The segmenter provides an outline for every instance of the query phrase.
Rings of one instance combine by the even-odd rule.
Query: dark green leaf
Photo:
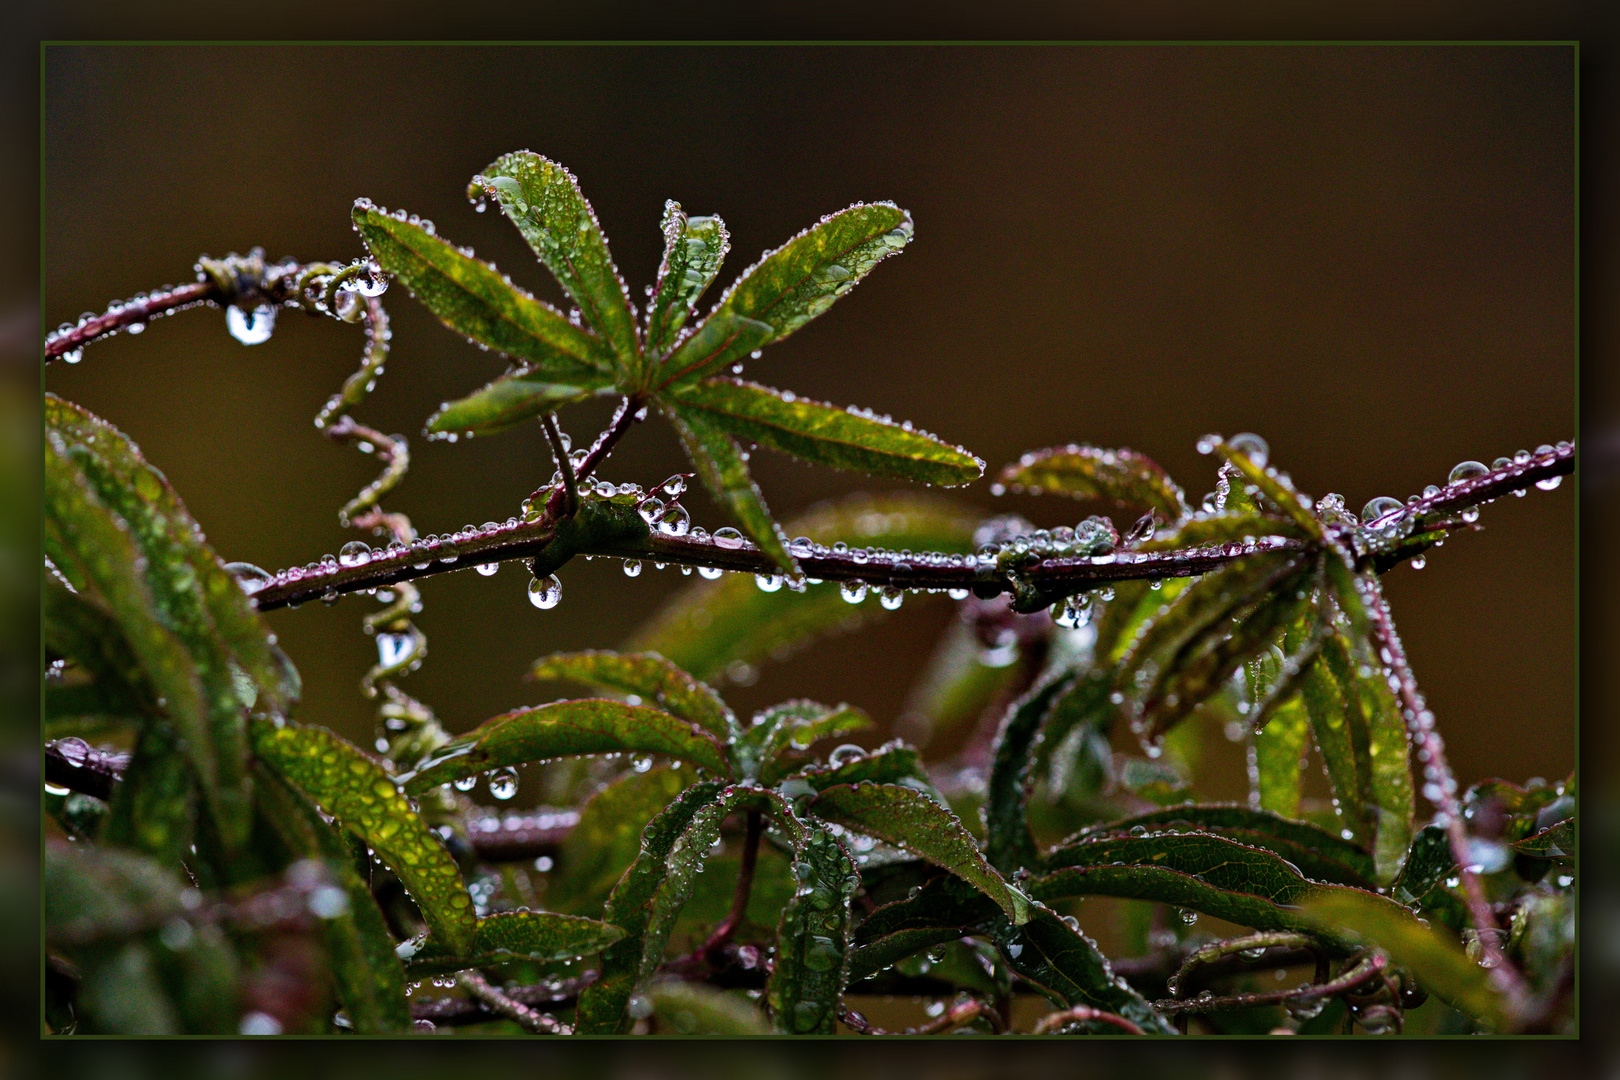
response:
[[[1261,808],[1291,817],[1297,814],[1303,790],[1303,761],[1307,748],[1310,724],[1303,702],[1297,696],[1275,707],[1265,728],[1253,734],[1255,793]]]
[[[712,806],[725,788],[721,783],[709,781],[692,785],[649,822],[641,834],[639,855],[608,898],[603,919],[626,930],[626,936],[603,951],[599,978],[584,989],[579,997],[577,1031],[581,1034],[619,1034],[629,1028],[626,1006],[644,974],[647,932],[653,920],[653,908],[670,868],[671,854],[698,814]],[[661,955],[664,941],[658,940],[657,951]]]
[[[1017,462],[1005,467],[996,480],[1015,491],[1058,494],[1086,500],[1099,500],[1120,506],[1155,511],[1168,522],[1177,522],[1188,513],[1183,492],[1152,459],[1130,449],[1107,449],[1086,445],[1072,445],[1027,453]]]
[[[729,511],[766,556],[792,579],[802,577],[797,563],[787,550],[785,535],[771,516],[747,466],[747,454],[704,412],[679,409],[672,406],[666,410],[699,477],[715,500]]]
[[[160,979],[152,949],[145,941],[133,941],[126,945],[109,962],[93,968],[78,992],[78,1003],[86,1015],[91,1032],[129,1036],[156,1036],[180,1034],[182,1022]]]
[[[1152,552],[1168,551],[1243,541],[1247,538],[1278,536],[1298,539],[1305,535],[1295,524],[1284,518],[1251,510],[1247,512],[1200,512],[1177,524],[1173,531],[1159,534],[1136,545],[1136,550]]]
[[[687,771],[658,766],[645,773],[628,772],[593,795],[580,811],[579,819],[561,845],[558,876],[552,888],[559,902],[576,911],[600,910],[601,904],[640,850],[642,830],[657,813],[675,800],[693,779]]]
[[[737,991],[731,992],[714,989],[702,984],[675,979],[664,979],[653,982],[645,991],[653,1010],[652,1016],[661,1035],[703,1035],[743,1038],[770,1035],[770,1027],[758,1009]]]
[[[1213,833],[1251,847],[1263,848],[1285,858],[1311,880],[1369,888],[1373,867],[1369,854],[1359,845],[1309,823],[1291,820],[1272,812],[1233,805],[1186,804],[1085,828],[1063,844],[1113,835],[1128,834],[1133,830]]]
[[[1044,905],[1034,904],[1031,919],[1021,927],[1003,926],[994,938],[1009,966],[1059,1008],[1086,1005],[1116,1013],[1150,1033],[1173,1034],[1175,1029],[1136,991],[1114,974],[1110,965],[1087,935],[1070,926]]]
[[[718,742],[699,726],[656,709],[603,699],[562,701],[497,716],[433,752],[412,772],[400,777],[405,791],[415,795],[437,786],[494,769],[567,756],[612,753],[656,753],[691,762],[718,775],[729,775],[730,767]]]
[[[734,751],[745,770],[756,776],[761,786],[771,786],[808,758],[807,749],[821,739],[862,731],[872,726],[870,719],[862,710],[842,704],[835,710],[815,702],[801,700],[783,703],[765,710],[739,737]]]
[[[851,983],[873,976],[896,962],[921,950],[1003,922],[1004,916],[992,900],[961,879],[951,876],[940,876],[927,881],[911,897],[880,906],[862,922],[855,935],[857,947],[850,956],[849,977]]]
[[[782,339],[822,312],[858,282],[880,260],[901,250],[912,236],[911,216],[891,203],[857,204],[833,215],[763,257],[735,282],[695,334],[683,343],[662,366],[658,380],[660,387],[673,381],[699,378],[725,363],[708,333],[711,324],[722,328],[734,327],[738,318],[761,322],[770,327],[769,336],[754,347]]]
[[[453,859],[382,767],[331,732],[318,728],[277,727],[267,722],[254,722],[254,748],[259,758],[370,846],[395,873],[418,906],[431,931],[448,948],[460,954],[472,946],[476,918],[470,896]]]
[[[352,211],[355,225],[379,265],[406,285],[410,293],[454,332],[531,365],[535,373],[562,383],[590,385],[614,369],[613,354],[598,337],[576,325],[555,309],[521,290],[492,265],[472,257],[418,225],[401,219],[361,199]]]
[[[717,312],[711,314],[697,329],[681,340],[677,348],[661,364],[655,376],[655,387],[662,389],[670,384],[696,379],[712,373],[736,369],[744,360],[772,340],[773,328],[769,323],[747,318],[732,312]]]
[[[595,392],[611,384],[605,377],[583,385],[571,385],[554,382],[547,373],[526,370],[503,376],[468,396],[443,405],[427,420],[426,429],[430,434],[450,433],[480,435],[501,431],[565,405],[587,399]]]
[[[739,441],[767,447],[811,463],[875,475],[952,487],[970,483],[982,474],[983,462],[959,447],[952,446],[927,433],[880,418],[799,397],[791,393],[732,378],[715,378],[684,384],[673,392],[675,407],[684,418],[699,413]]]
[[[693,311],[698,300],[712,282],[729,247],[729,234],[719,217],[689,217],[675,201],[667,201],[662,224],[665,247],[653,298],[648,308],[646,341],[649,354],[663,356]]]
[[[909,786],[864,782],[825,788],[811,801],[808,812],[910,851],[964,879],[985,893],[1017,924],[1028,918],[1028,898],[1010,886],[990,865],[958,818],[933,798]]]
[[[518,960],[547,961],[570,959],[596,953],[624,937],[626,932],[620,927],[580,916],[530,911],[500,912],[477,920],[474,942],[464,957],[443,946],[430,934],[402,945],[398,950],[412,976],[449,973],[472,967],[481,967]]]
[[[1073,673],[1065,672],[1039,683],[1012,705],[1003,721],[995,741],[986,800],[987,855],[991,865],[1004,874],[1037,864],[1038,855],[1028,819],[1028,798],[1036,747],[1041,737],[1042,726],[1055,701],[1073,686],[1076,678]]]
[[[850,926],[850,900],[861,882],[852,859],[828,829],[812,825],[793,862],[792,874],[800,886],[783,910],[778,932],[774,967],[765,993],[776,1031],[790,1034],[834,1034],[847,970]]]
[[[734,662],[753,664],[800,647],[816,637],[886,614],[873,595],[857,605],[845,602],[836,583],[812,584],[802,594],[783,589],[773,593],[762,592],[747,575],[729,575],[722,580],[698,582],[675,597],[657,616],[634,634],[628,647],[656,651],[699,679],[714,679]],[[976,519],[971,510],[940,499],[915,494],[877,497],[861,496],[817,508],[787,526],[792,535],[806,535],[827,544],[842,540],[854,548],[874,545],[887,548],[963,553],[969,550]]]
[[[1396,908],[1394,902],[1375,894],[1345,886],[1321,884],[1307,880],[1292,863],[1270,851],[1206,832],[1165,832],[1140,835],[1110,836],[1067,843],[1052,851],[1046,862],[1054,870],[1028,883],[1032,897],[1046,901],[1068,896],[1105,895],[1155,901],[1206,914],[1258,930],[1317,929],[1297,909],[1306,896],[1319,889],[1350,892]]]
[[[901,784],[931,795],[937,794],[916,750],[897,741],[834,765],[809,767],[794,774],[818,791],[837,785],[870,782],[882,784]]]
[[[132,756],[111,799],[110,810],[99,839],[109,844],[126,846],[175,864],[186,858],[195,836],[194,808],[195,774],[174,734],[154,724],[141,730]]]
[[[1303,917],[1325,931],[1340,935],[1349,933],[1386,950],[1394,964],[1409,969],[1426,989],[1466,1014],[1501,1032],[1508,1027],[1507,1005],[1501,993],[1491,987],[1490,972],[1472,960],[1437,929],[1423,924],[1409,910],[1371,894],[1339,890],[1313,894],[1303,902]]]
[[[1452,852],[1449,838],[1444,828],[1436,824],[1429,824],[1418,830],[1400,873],[1390,888],[1390,895],[1403,904],[1421,906],[1430,893],[1445,879],[1457,873],[1457,865]]]
[[[41,632],[45,648],[75,662],[92,682],[81,686],[62,686],[47,682],[45,689],[45,717],[50,720],[72,716],[103,715],[137,717],[158,712],[157,697],[136,653],[132,650],[119,625],[104,605],[68,589],[57,576],[46,574],[41,583]]]
[[[521,151],[504,155],[483,170],[482,184],[487,194],[496,199],[538,257],[582,311],[585,321],[607,341],[619,358],[621,372],[630,373],[642,352],[626,287],[615,265],[596,217],[573,175],[565,168],[532,152]]]
[[[406,997],[404,969],[383,916],[366,882],[356,873],[350,853],[340,833],[324,823],[307,800],[278,777],[261,767],[258,778],[264,813],[289,849],[300,857],[318,859],[348,897],[347,909],[319,922],[339,1000],[356,1032],[363,1034],[399,1032],[409,1028],[412,1019]]]
[[[1371,816],[1362,779],[1366,756],[1365,727],[1351,724],[1340,685],[1329,668],[1325,655],[1304,668],[1300,678],[1300,698],[1307,712],[1313,741],[1322,759],[1340,824],[1357,840],[1370,845],[1375,832],[1376,818]],[[1333,646],[1329,640],[1323,644],[1324,650]]]
[[[186,898],[191,886],[173,869],[149,856],[108,846],[95,847],[51,840],[45,844],[41,890],[46,940],[60,945],[65,941],[85,942],[128,937],[187,911]]]
[[[1568,819],[1531,834],[1513,843],[1513,850],[1522,854],[1567,861],[1573,857],[1577,849],[1575,821]]]
[[[714,690],[656,653],[629,654],[607,651],[553,654],[536,662],[526,677],[533,680],[557,679],[638,696],[668,713],[699,726],[722,742],[739,734],[735,718],[730,709]]]

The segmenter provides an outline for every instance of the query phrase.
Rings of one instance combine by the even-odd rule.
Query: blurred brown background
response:
[[[1574,62],[1569,46],[594,47],[50,46],[44,54],[44,311],[48,325],[190,274],[195,257],[263,245],[271,257],[348,259],[362,252],[347,215],[355,196],[422,214],[548,300],[562,296],[503,219],[474,213],[461,196],[469,176],[501,153],[525,146],[568,165],[593,203],[634,292],[653,279],[663,199],[726,219],[735,245],[719,283],[818,217],[857,200],[890,198],[913,212],[918,239],[826,315],[749,366],[759,381],[908,418],[1000,465],[1026,449],[1074,440],[1134,447],[1159,459],[1195,499],[1213,485],[1212,464],[1192,449],[1201,433],[1257,430],[1306,492],[1341,491],[1355,508],[1374,495],[1412,495],[1463,458],[1489,459],[1575,435]],[[248,349],[228,337],[219,312],[200,310],[90,348],[80,366],[51,365],[44,383],[120,425],[171,478],[223,557],[275,568],[335,551],[347,538],[334,513],[374,472],[370,461],[317,437],[309,419],[358,361],[357,331],[286,312],[271,342]],[[1560,776],[1572,769],[1576,742],[1574,484],[1488,507],[1485,528],[1386,578],[1410,657],[1446,732],[1458,778]],[[423,587],[430,661],[404,684],[458,730],[538,697],[518,676],[549,650],[613,646],[689,578],[650,571],[633,580],[602,562],[565,567],[563,605],[538,613],[524,599],[525,572],[444,575]],[[814,647],[727,695],[742,711],[796,695],[849,701],[891,719],[915,670],[949,612],[914,601],[883,626]],[[428,533],[505,517],[551,468],[537,429],[453,446],[413,438],[413,470],[390,502]],[[393,359],[360,419],[414,436],[437,403],[481,385],[504,365],[455,338],[397,289]],[[371,709],[354,687],[376,652],[357,624],[372,603],[359,598],[269,616],[306,681],[301,717],[370,743]],[[756,477],[783,519],[835,493],[887,486],[756,454]],[[653,484],[677,469],[678,447],[665,427],[638,427],[606,467],[609,478]],[[1014,508],[1043,526],[1075,521],[1078,509],[1062,500],[992,499],[983,480],[959,495],[988,513]],[[581,408],[563,416],[577,442],[606,416]],[[724,523],[701,498],[688,497],[698,524]]]

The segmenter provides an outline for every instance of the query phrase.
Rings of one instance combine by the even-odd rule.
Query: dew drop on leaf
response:
[[[903,603],[904,591],[894,586],[885,586],[881,592],[880,601],[882,607],[888,610],[897,610]]]
[[[453,786],[457,791],[464,792],[471,791],[477,784],[479,778],[475,775],[460,778],[453,782]]]
[[[1263,468],[1269,461],[1269,446],[1263,438],[1253,433],[1246,432],[1234,435],[1228,444],[1231,449],[1246,456],[1255,466]]]
[[[867,588],[864,583],[856,581],[848,581],[841,584],[840,589],[840,594],[845,601],[852,604],[857,604],[863,601],[866,595]]]
[[[488,789],[491,796],[496,799],[504,801],[514,797],[518,789],[518,778],[515,769],[508,767],[495,770],[489,774],[488,783]]]

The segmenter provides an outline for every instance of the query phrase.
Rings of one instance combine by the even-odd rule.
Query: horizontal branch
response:
[[[559,526],[548,513],[533,523],[516,519],[340,560],[329,556],[320,563],[285,569],[260,581],[245,583],[261,612],[320,599],[334,602],[340,595],[493,563],[541,558],[556,566],[577,554],[617,557],[764,575],[779,573],[774,563],[752,543],[733,539],[723,543],[699,530],[679,535],[646,527],[629,536],[621,530],[598,541],[585,540],[556,560]],[[1309,542],[1283,537],[1261,537],[1247,543],[1216,544],[1162,552],[1121,550],[1097,556],[1053,555],[1013,568],[1001,568],[992,556],[858,552],[818,544],[791,548],[805,574],[812,579],[916,590],[968,590],[984,598],[1033,586],[1050,597],[1071,594],[1117,582],[1195,576],[1257,552],[1305,551]],[[1397,538],[1382,547],[1381,568],[1420,553],[1434,542],[1415,535],[1408,541],[1403,522],[1433,532],[1465,527],[1465,523],[1445,517],[1465,508],[1565,476],[1573,471],[1574,446],[1564,443],[1446,487],[1369,524],[1367,529],[1394,530]],[[591,513],[591,499],[580,510]]]

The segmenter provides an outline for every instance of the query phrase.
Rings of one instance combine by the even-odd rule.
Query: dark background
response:
[[[1195,46],[745,47],[49,46],[43,55],[43,307],[48,326],[190,274],[195,256],[264,245],[271,257],[348,259],[362,253],[347,213],[357,195],[422,214],[548,300],[562,297],[507,223],[464,202],[467,178],[502,152],[527,147],[568,165],[592,201],[633,291],[653,280],[663,199],[726,218],[735,245],[718,286],[767,248],[851,201],[890,198],[913,212],[918,239],[826,315],[749,366],[759,381],[908,418],[1000,465],[1027,449],[1075,440],[1132,447],[1158,458],[1195,499],[1213,485],[1212,463],[1192,449],[1203,432],[1259,431],[1305,492],[1405,498],[1467,458],[1489,459],[1575,435],[1574,63],[1570,46]],[[309,420],[358,360],[358,332],[286,312],[272,341],[248,350],[227,336],[219,312],[200,310],[91,347],[78,367],[50,366],[44,384],[119,424],[170,477],[222,556],[274,569],[335,551],[347,538],[334,513],[375,472],[369,459],[320,439]],[[1459,779],[1560,777],[1573,767],[1576,730],[1574,485],[1487,507],[1484,528],[1385,579],[1409,654],[1442,725]],[[564,604],[536,613],[515,565],[488,579],[460,572],[424,584],[429,663],[404,683],[457,731],[538,696],[518,678],[528,663],[551,650],[613,646],[686,580],[668,570],[631,580],[602,562],[564,567]],[[389,502],[426,534],[504,517],[551,469],[537,429],[451,446],[414,437],[436,404],[480,385],[504,366],[444,330],[400,290],[390,292],[395,352],[360,420],[414,436],[412,473]],[[886,722],[949,613],[914,601],[882,627],[819,645],[727,694],[741,710],[797,695],[854,702]],[[306,680],[302,717],[369,744],[372,706],[354,688],[376,653],[357,625],[372,603],[357,598],[268,617]],[[756,454],[755,476],[784,520],[830,494],[891,486]],[[630,435],[605,474],[648,485],[677,470],[678,448],[668,429],[649,423]],[[1079,509],[1062,500],[991,499],[984,480],[959,495],[987,513],[1014,508],[1043,526],[1075,521]],[[563,416],[578,442],[606,417],[583,407]],[[703,500],[688,496],[698,524],[726,523]]]

